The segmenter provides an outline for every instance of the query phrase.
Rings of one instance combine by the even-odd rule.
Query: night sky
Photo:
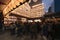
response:
[[[52,2],[54,1],[52,0],[42,0],[42,1],[44,4],[45,8],[45,12],[48,12],[48,8],[50,7]]]

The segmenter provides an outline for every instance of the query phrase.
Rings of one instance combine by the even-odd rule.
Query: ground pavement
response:
[[[3,32],[3,33],[0,33],[0,40],[32,40],[30,37],[30,36],[27,36],[26,35],[22,37],[16,37],[16,35],[10,35],[10,32]],[[37,40],[43,40],[39,34]],[[57,39],[57,40],[60,40],[60,39]],[[35,40],[34,38],[33,40]],[[56,40],[56,39],[55,39]]]

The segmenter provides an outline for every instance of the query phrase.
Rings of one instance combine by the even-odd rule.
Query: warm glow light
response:
[[[26,0],[11,0],[11,1],[3,11],[4,15],[10,11],[14,8],[16,8],[16,6],[20,5],[20,1],[22,3]]]
[[[14,10],[13,11],[12,13],[19,15],[20,15],[31,18],[41,17],[45,14],[44,9],[44,7],[42,3],[32,6],[32,9],[31,6],[28,4],[30,3],[24,2],[26,3],[20,6]],[[20,2],[25,1],[26,0],[20,0],[22,1],[18,0],[12,0],[3,11],[4,15],[14,8],[15,8],[17,4],[18,6]]]
[[[41,20],[39,19],[37,19],[33,21],[37,22],[41,22]]]
[[[28,20],[28,22],[34,22],[32,20]]]
[[[20,6],[16,9],[13,11],[11,12],[14,14],[15,14],[27,17],[32,18],[38,17],[42,17],[45,13],[44,10],[44,6],[41,4],[35,5],[31,8],[27,2],[26,3]],[[27,7],[28,7],[28,8],[27,9]]]

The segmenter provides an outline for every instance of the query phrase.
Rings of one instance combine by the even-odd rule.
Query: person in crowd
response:
[[[25,33],[25,35],[29,35],[30,29],[30,25],[27,21],[25,24],[24,22],[25,29],[24,27]]]
[[[52,20],[52,32],[51,30],[52,34],[51,33],[52,40],[54,40],[55,32],[55,24]]]
[[[11,31],[10,29],[11,32],[11,35],[15,35],[15,30],[16,26],[15,23],[11,23],[10,26]]]
[[[51,21],[48,21],[48,40],[52,40],[52,33],[53,29],[51,28],[53,28],[52,23]]]
[[[37,24],[36,26],[35,22],[33,22],[30,27],[30,30],[31,38],[36,40],[37,38]]]
[[[20,21],[16,21],[18,22],[15,22],[17,30],[17,37],[20,37],[18,36],[22,37],[22,24],[21,26],[22,22]]]
[[[3,12],[0,12],[0,31],[2,32],[4,21],[4,19]]]
[[[43,23],[42,32],[41,30],[42,34],[42,38],[45,40],[47,40],[48,36],[48,23],[46,22]]]
[[[24,33],[25,29],[24,31],[25,26],[23,21],[21,24],[21,32],[22,38],[24,35]]]
[[[59,21],[55,21],[55,28],[54,26],[55,31],[54,38],[60,38],[60,23],[57,22]]]
[[[39,22],[36,22],[37,29],[36,27],[37,31],[38,32],[36,33],[41,34],[41,24],[43,23]]]

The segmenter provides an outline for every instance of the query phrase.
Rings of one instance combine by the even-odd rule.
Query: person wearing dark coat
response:
[[[30,30],[31,38],[36,40],[37,38],[37,24],[36,26],[35,22],[33,22],[30,27]]]
[[[11,32],[11,35],[15,35],[15,31],[16,27],[15,23],[11,23],[10,26],[11,31],[10,29]]]
[[[15,22],[17,30],[17,37],[20,37],[18,36],[22,37],[22,34],[23,26],[21,21],[17,21],[19,22]]]
[[[42,35],[41,37],[45,40],[47,40],[48,36],[48,23],[43,23],[43,26],[41,31]]]
[[[36,25],[37,26],[36,30],[37,28],[37,33],[40,34],[41,34],[41,28],[42,30],[41,25],[41,23],[40,22],[36,22],[35,26]]]
[[[30,26],[28,22],[26,22],[25,24],[24,22],[25,29],[24,27],[25,33],[25,35],[28,35],[29,33],[29,26]]]
[[[2,31],[4,22],[4,19],[3,12],[0,12],[0,31]]]

